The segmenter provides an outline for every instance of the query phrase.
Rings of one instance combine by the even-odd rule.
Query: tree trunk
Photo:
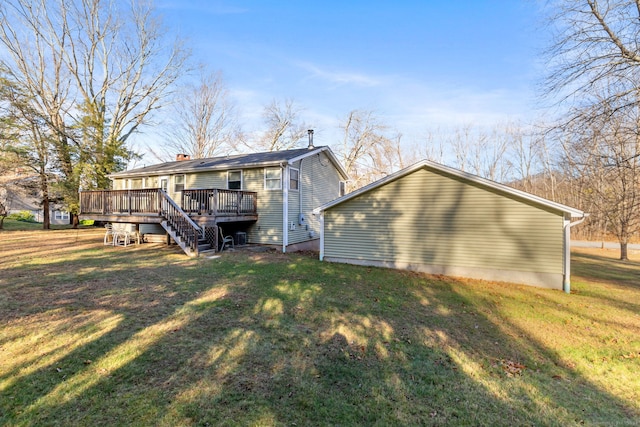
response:
[[[627,248],[628,244],[625,240],[625,242],[620,242],[620,260],[627,261],[628,261],[628,250]]]
[[[43,215],[43,229],[46,230],[50,229],[50,205],[48,195],[45,194],[42,201]]]
[[[0,230],[3,230],[3,225],[5,217],[6,216],[2,215],[0,217]]]
[[[72,227],[73,229],[77,229],[79,226],[79,217],[77,213],[73,213],[72,216]]]

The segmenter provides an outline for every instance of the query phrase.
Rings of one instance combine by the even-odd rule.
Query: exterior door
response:
[[[159,179],[159,183],[160,187],[163,191],[168,192],[169,177],[167,176],[161,176]]]

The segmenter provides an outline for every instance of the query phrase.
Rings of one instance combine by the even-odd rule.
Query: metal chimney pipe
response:
[[[313,143],[313,139],[314,131],[313,129],[309,129],[308,132],[309,139],[309,143],[308,148],[311,149],[315,148]]]

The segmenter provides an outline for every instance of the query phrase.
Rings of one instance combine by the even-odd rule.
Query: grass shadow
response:
[[[633,422],[639,416],[637,406],[589,379],[561,348],[555,348],[543,339],[568,318],[580,316],[576,306],[592,302],[579,287],[578,295],[509,285],[459,280],[381,269],[322,263],[306,255],[228,253],[216,260],[190,260],[169,250],[159,251],[104,249],[86,244],[60,257],[38,258],[3,267],[2,294],[14,303],[0,306],[2,348],[26,344],[17,331],[21,329],[36,338],[37,326],[53,325],[40,338],[52,348],[39,368],[28,371],[35,358],[0,372],[0,406],[2,423],[24,425],[106,425],[130,423],[142,425],[325,425],[541,425],[598,424],[613,420]],[[528,320],[549,329],[538,334],[526,325]],[[47,278],[40,283],[29,282],[33,273]],[[51,336],[64,335],[58,343]]]

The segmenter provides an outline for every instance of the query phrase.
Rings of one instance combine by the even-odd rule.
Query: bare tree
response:
[[[300,120],[300,113],[304,110],[296,105],[294,101],[289,99],[282,101],[273,100],[269,105],[265,106],[263,113],[263,118],[267,127],[257,141],[258,146],[268,151],[277,151],[291,149],[295,147],[300,141],[306,138],[309,125]]]
[[[576,101],[583,107],[602,100],[615,109],[628,107],[634,109],[635,95],[638,88],[638,70],[640,66],[640,46],[637,42],[640,29],[640,4],[635,0],[559,0],[550,2],[552,6],[550,20],[554,34],[554,43],[548,53],[550,71],[546,79],[546,94],[560,95],[562,101],[572,102]],[[587,118],[581,113],[597,111],[582,108],[573,110],[571,118]]]
[[[446,155],[448,150],[443,139],[442,138],[440,129],[430,129],[426,131],[421,143],[418,145],[417,150],[419,156],[426,159],[437,163],[444,164],[446,163]]]
[[[428,159],[449,165],[456,168],[496,181],[507,181],[510,177],[510,165],[507,159],[507,151],[513,142],[508,129],[497,125],[487,131],[472,124],[466,124],[445,133],[440,130],[429,132],[427,140],[424,145],[423,152]]]
[[[219,155],[232,149],[239,138],[240,131],[234,107],[229,98],[229,94],[221,73],[202,74],[198,85],[187,85],[182,91],[178,92],[178,99],[174,105],[172,117],[170,124],[171,128],[167,133],[164,149],[170,152],[172,158],[177,153],[187,153],[193,158],[205,158]]]
[[[591,115],[602,118],[599,122],[592,121],[588,128],[572,126],[566,129],[566,137],[564,143],[566,154],[566,161],[574,172],[573,182],[579,183],[582,191],[581,197],[592,209],[594,216],[610,226],[610,230],[617,238],[620,244],[620,260],[628,260],[627,246],[631,237],[640,231],[640,107],[636,106],[634,110],[626,109],[624,114],[601,111],[612,108],[604,101],[598,105],[599,111],[594,111]]]
[[[352,191],[375,180],[375,176],[378,172],[375,165],[371,162],[372,158],[383,157],[375,153],[380,151],[388,138],[384,135],[388,130],[387,126],[377,117],[373,111],[359,110],[353,110],[348,113],[341,126],[343,133],[342,145],[338,148],[337,153],[343,165],[351,177],[347,190]]]
[[[621,245],[621,259],[626,259],[626,245],[631,233],[637,231],[635,215],[638,186],[636,179],[636,163],[640,153],[637,149],[638,127],[637,120],[640,95],[640,46],[637,41],[640,30],[640,3],[635,0],[558,0],[551,3],[553,7],[550,21],[555,34],[554,43],[548,54],[550,71],[545,80],[545,95],[558,100],[559,104],[566,107],[555,129],[565,147],[567,172],[563,175],[571,182],[565,182],[568,187],[580,191],[568,191],[571,196],[579,195],[578,203],[593,211],[593,222],[607,228],[616,235]]]
[[[77,225],[78,188],[105,188],[109,183],[107,175],[124,167],[126,160],[134,154],[127,147],[127,139],[146,123],[151,113],[160,106],[181,72],[186,55],[179,42],[167,44],[162,28],[158,24],[150,2],[131,1],[128,8],[123,8],[123,3],[104,0],[5,0],[0,7],[0,43],[7,53],[1,59],[11,78],[24,90],[29,101],[29,107],[45,120],[53,135],[55,161],[64,181],[66,206],[74,216],[74,225]]]

